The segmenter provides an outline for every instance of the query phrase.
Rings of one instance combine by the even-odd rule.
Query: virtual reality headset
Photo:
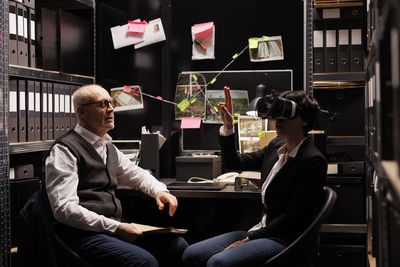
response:
[[[264,119],[292,119],[296,117],[300,113],[302,109],[296,102],[277,96],[268,95],[263,97],[262,97],[257,101],[256,108],[256,116],[260,117]]]

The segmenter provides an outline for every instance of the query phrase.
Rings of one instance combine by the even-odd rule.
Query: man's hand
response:
[[[241,240],[240,240],[233,243],[223,250],[228,250],[235,247],[248,241],[250,239],[246,238]]]
[[[173,216],[177,208],[178,204],[176,197],[169,193],[170,192],[163,191],[159,191],[161,192],[158,192],[155,198],[158,206],[159,210],[163,210],[165,205],[163,204],[168,203],[169,203],[169,215],[172,216]]]
[[[221,102],[218,105],[218,109],[219,109],[224,127],[225,130],[229,130],[233,128],[233,107],[232,100],[229,87],[225,86],[224,88],[225,98],[225,103]]]
[[[127,223],[123,223],[121,222],[116,230],[115,235],[117,238],[131,243],[135,241],[136,239],[142,235],[142,231],[136,227],[132,224]]]

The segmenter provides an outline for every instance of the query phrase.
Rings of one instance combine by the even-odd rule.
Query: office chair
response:
[[[64,243],[59,236],[55,232],[54,225],[55,223],[47,197],[43,191],[37,191],[28,201],[21,210],[20,213],[22,221],[24,234],[24,240],[18,253],[21,261],[26,264],[22,266],[40,266],[53,267],[70,266],[87,267],[92,266]]]
[[[329,215],[332,210],[336,200],[336,192],[325,185],[324,190],[324,200],[320,209],[311,223],[299,237],[290,244],[282,251],[264,263],[262,266],[269,267],[291,266],[302,267],[311,267],[315,266],[316,258],[319,246],[319,234],[318,234],[320,226]]]

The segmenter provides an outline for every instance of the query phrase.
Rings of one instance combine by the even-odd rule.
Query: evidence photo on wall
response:
[[[137,85],[130,85],[132,86],[127,86],[112,88],[110,89],[111,93],[111,97],[115,100],[116,104],[117,105],[113,108],[115,112],[131,110],[142,109],[143,107],[142,89],[141,86]]]

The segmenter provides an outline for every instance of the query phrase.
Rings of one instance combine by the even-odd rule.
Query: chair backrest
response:
[[[300,245],[306,239],[318,231],[320,226],[329,215],[332,210],[336,200],[336,192],[325,185],[324,190],[324,200],[318,212],[311,223],[300,236],[296,239],[282,251],[276,255],[265,262],[263,266],[273,266],[283,261],[282,259],[290,256]]]

